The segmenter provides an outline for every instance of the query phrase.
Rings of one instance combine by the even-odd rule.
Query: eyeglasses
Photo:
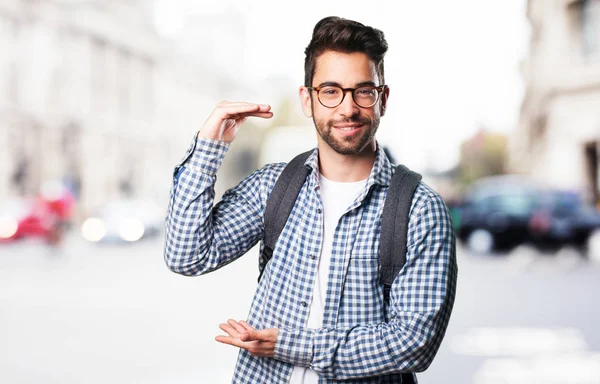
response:
[[[356,88],[344,88],[333,85],[325,85],[327,86],[315,87],[307,87],[307,89],[316,91],[319,102],[325,107],[330,108],[334,108],[340,105],[343,101],[347,92],[351,90],[353,100],[359,107],[368,108],[376,104],[387,85],[382,85],[377,87],[373,86],[363,86]]]

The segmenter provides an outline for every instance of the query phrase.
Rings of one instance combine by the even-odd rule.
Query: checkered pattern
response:
[[[318,260],[309,256],[319,254],[322,244],[322,208],[319,196],[317,150],[305,162],[312,169],[275,247],[273,255],[258,286],[247,321],[258,329],[279,328],[274,358],[254,357],[244,350],[240,351],[233,379],[233,383],[287,383],[294,365],[312,368],[321,376],[320,383],[401,383],[399,372],[417,372],[425,370],[434,358],[444,335],[454,302],[457,274],[454,233],[449,213],[441,197],[423,182],[418,187],[412,202],[408,232],[406,263],[392,286],[389,308],[384,305],[383,287],[379,279],[379,260],[378,256],[382,209],[394,168],[380,148],[364,190],[341,218],[335,233],[323,327],[318,329],[306,328]],[[165,260],[170,269],[178,273],[195,276],[215,270],[243,255],[262,239],[264,211],[267,199],[284,164],[270,164],[253,173],[235,187],[226,192],[220,202],[213,207],[215,175],[229,147],[223,142],[199,139],[194,141],[183,160],[176,168],[166,224]]]

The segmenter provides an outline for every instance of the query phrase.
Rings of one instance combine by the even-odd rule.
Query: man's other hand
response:
[[[253,356],[273,357],[275,345],[279,329],[273,328],[261,330],[257,330],[244,321],[237,321],[230,319],[226,323],[220,324],[219,328],[229,335],[227,336],[222,335],[216,336],[215,340],[222,343],[231,345],[248,350]]]

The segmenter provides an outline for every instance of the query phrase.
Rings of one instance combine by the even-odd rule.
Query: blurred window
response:
[[[7,75],[6,81],[7,87],[7,100],[14,104],[18,104],[19,100],[19,75],[18,56],[14,54],[5,55],[9,62],[6,63]],[[7,25],[5,31],[4,38],[7,37],[13,41],[8,41],[9,47],[16,48],[8,51],[16,52],[17,43],[19,36],[19,26],[18,22],[14,20],[10,20]]]
[[[17,104],[19,99],[19,82],[18,84],[19,76],[18,66],[16,62],[12,62],[9,67],[9,73],[8,82],[9,80],[8,93],[9,97],[8,98],[12,103]]]
[[[477,211],[482,212],[501,212],[510,215],[525,215],[532,211],[535,206],[535,200],[534,196],[525,194],[508,194],[504,195],[497,195],[485,197],[477,202]]]
[[[600,0],[583,0],[581,5],[582,37],[585,56],[596,59],[600,59]]]
[[[556,211],[562,211],[567,212],[573,210],[579,209],[582,205],[581,200],[577,194],[571,193],[557,193],[553,196],[555,201],[554,206]]]
[[[154,109],[154,78],[155,64],[151,58],[145,58],[143,61],[143,67],[142,69],[143,73],[142,82],[143,110],[143,114],[141,118],[151,120]]]
[[[472,205],[472,208],[474,212],[480,214],[484,214],[490,211],[493,204],[492,203],[493,197],[487,197],[476,200]]]
[[[106,66],[107,46],[106,42],[98,38],[92,38],[91,82],[92,98],[92,104],[93,112],[101,114],[106,111],[106,71]]]
[[[130,111],[130,97],[131,86],[130,75],[131,53],[124,49],[119,49],[119,62],[117,70],[117,75],[119,78],[117,85],[118,89],[117,101],[119,110],[122,116],[128,116]]]
[[[527,195],[507,195],[501,197],[498,202],[498,208],[502,211],[509,214],[520,215],[526,214],[534,208],[535,204],[535,200],[533,196]]]

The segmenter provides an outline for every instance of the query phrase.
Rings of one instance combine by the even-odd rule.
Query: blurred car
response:
[[[38,198],[14,198],[0,203],[0,242],[7,242],[30,237],[40,238],[49,242],[53,242],[57,241],[60,222],[60,217],[54,210],[45,200]]]
[[[571,191],[559,190],[550,190],[544,192],[540,197],[538,207],[530,222],[530,230],[535,240],[543,246],[558,246],[566,244],[581,247],[586,245],[592,233],[600,229],[600,213],[595,206],[586,204],[579,193]]]
[[[54,212],[62,224],[65,226],[71,225],[75,213],[76,201],[74,194],[64,183],[58,180],[50,180],[42,184],[38,198]]]
[[[458,239],[466,244],[470,250],[480,253],[487,253],[497,250],[506,250],[521,244],[528,243],[541,247],[559,247],[565,245],[583,246],[594,231],[600,228],[600,213],[592,206],[586,206],[579,193],[560,190],[540,185],[523,176],[513,175],[504,175],[483,178],[473,184],[460,204],[454,208],[456,212],[455,228]]]
[[[520,176],[506,175],[483,178],[475,182],[467,192],[462,202],[455,207],[456,214],[455,227],[457,238],[466,244],[469,249],[476,252],[485,253],[501,249],[507,249],[530,240],[529,224],[536,211],[540,188],[528,179]]]
[[[153,201],[148,199],[125,199],[107,203],[96,211],[92,215],[85,219],[81,227],[81,233],[84,239],[93,243],[132,243],[147,238],[155,237],[162,233],[164,227],[165,211]]]

